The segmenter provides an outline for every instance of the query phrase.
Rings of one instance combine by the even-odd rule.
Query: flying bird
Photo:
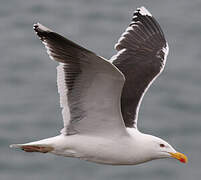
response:
[[[187,163],[187,157],[183,154],[176,151],[169,143],[158,137],[140,132],[137,127],[138,113],[143,96],[151,84],[162,71],[165,65],[168,52],[168,45],[161,27],[155,19],[145,7],[141,7],[134,12],[131,23],[122,35],[115,46],[117,53],[109,60],[105,59],[67,39],[39,23],[34,24],[33,28],[39,38],[45,46],[49,57],[60,63],[57,67],[57,82],[64,125],[61,133],[57,136],[33,142],[22,144],[14,144],[9,147],[20,148],[27,152],[51,153],[67,157],[74,157],[97,163],[116,165],[134,165],[146,162],[151,160],[165,158],[175,158],[184,163]]]

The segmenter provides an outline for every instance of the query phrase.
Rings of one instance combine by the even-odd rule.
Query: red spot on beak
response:
[[[185,163],[186,163],[186,161],[183,157],[182,159],[181,157],[180,162]]]

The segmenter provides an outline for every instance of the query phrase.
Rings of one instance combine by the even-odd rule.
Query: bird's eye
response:
[[[164,144],[160,144],[160,147],[165,147],[165,145]]]

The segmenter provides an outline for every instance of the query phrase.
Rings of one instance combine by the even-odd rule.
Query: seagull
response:
[[[158,137],[140,132],[137,127],[138,113],[141,102],[146,91],[152,83],[162,71],[165,65],[168,52],[168,45],[163,32],[159,24],[151,14],[145,7],[141,7],[134,12],[131,23],[122,35],[115,46],[118,53],[109,60],[105,59],[67,39],[39,23],[34,24],[33,28],[39,38],[45,46],[49,57],[59,63],[57,67],[57,83],[61,106],[64,126],[59,135],[49,138],[23,144],[16,144],[10,145],[10,147],[19,148],[27,152],[31,152],[50,153],[66,157],[71,157],[102,164],[117,165],[135,165],[157,159],[166,158],[174,158],[185,164],[188,160],[187,157],[183,154],[175,150],[169,143]]]

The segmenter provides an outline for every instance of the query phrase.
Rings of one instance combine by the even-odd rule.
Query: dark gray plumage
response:
[[[165,64],[167,53],[168,55],[168,45],[166,41],[163,33],[158,23],[146,9],[142,7],[136,11],[134,13],[132,21],[115,46],[115,49],[118,50],[118,54],[112,57],[113,63],[124,75],[126,80],[124,85],[122,94],[121,99],[121,109],[123,117],[126,127],[137,127],[137,118],[139,106],[145,92],[148,88],[151,83],[157,76],[162,70]]]

